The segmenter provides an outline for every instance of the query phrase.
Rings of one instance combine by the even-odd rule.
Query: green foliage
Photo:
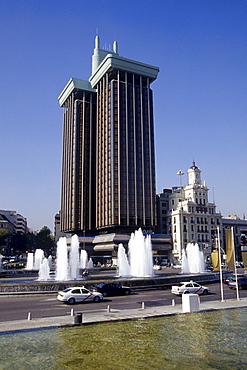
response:
[[[9,254],[8,253],[8,247],[9,239],[11,235],[8,229],[4,228],[1,228],[0,231],[0,254],[5,255]]]
[[[26,233],[28,234],[15,234],[14,233],[11,248],[12,246],[13,250],[17,252],[17,253],[22,252],[31,251],[35,249],[35,245],[36,245],[35,241],[36,237],[35,235],[31,233]]]
[[[1,228],[0,231],[0,244],[5,241],[8,236],[10,235],[9,230],[5,228]]]
[[[51,233],[51,231],[48,227],[44,226],[36,235],[32,233],[22,234],[15,234],[13,235],[13,239],[11,244],[11,248],[14,252],[14,254],[16,254],[26,252],[33,252],[37,249],[41,249],[44,250],[46,256],[48,257],[54,250],[55,245],[54,238]]]
[[[55,246],[54,238],[51,233],[51,231],[48,227],[44,226],[39,232],[36,237],[36,248],[42,249],[45,251],[47,255],[52,254],[53,250]]]

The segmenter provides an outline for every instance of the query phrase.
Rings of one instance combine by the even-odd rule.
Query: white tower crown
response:
[[[191,185],[200,185],[202,184],[201,177],[201,170],[195,165],[195,161],[193,159],[192,165],[188,170],[188,184]]]

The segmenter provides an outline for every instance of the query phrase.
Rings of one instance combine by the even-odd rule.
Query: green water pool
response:
[[[193,370],[220,369],[224,370],[247,369],[246,335],[247,323],[247,308],[189,314],[183,314],[170,317],[112,323],[113,322],[83,326],[6,334],[0,336],[1,370],[8,369],[87,369],[110,370],[158,369]]]

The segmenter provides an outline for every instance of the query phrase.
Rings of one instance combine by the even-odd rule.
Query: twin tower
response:
[[[150,85],[156,78],[159,71],[158,67],[142,63],[119,56],[117,41],[113,45],[113,51],[101,49],[99,37],[96,35],[94,52],[92,59],[92,74],[89,81],[72,78],[68,83],[58,98],[60,106],[64,108],[63,123],[63,148],[62,171],[61,208],[61,231],[83,235],[95,235],[105,233],[129,233],[140,227],[147,230],[154,230],[156,222],[155,205],[156,192],[155,179],[154,133],[153,110],[153,96]]]

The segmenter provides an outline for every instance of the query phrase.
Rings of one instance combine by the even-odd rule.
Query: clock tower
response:
[[[188,185],[200,185],[202,184],[201,177],[201,170],[195,165],[195,161],[193,159],[192,165],[188,170]]]

